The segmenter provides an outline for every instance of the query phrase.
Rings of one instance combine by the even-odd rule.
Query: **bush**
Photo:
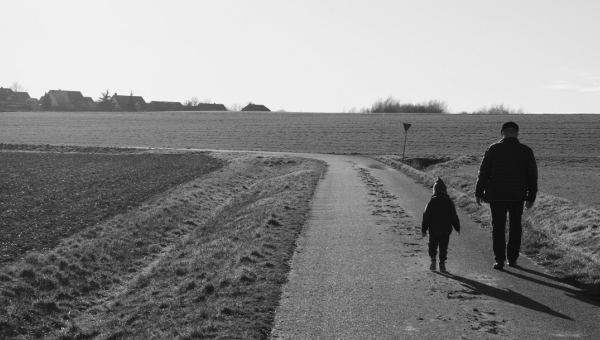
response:
[[[448,105],[444,101],[432,100],[428,102],[416,103],[417,104],[407,103],[403,104],[398,100],[390,96],[385,100],[380,99],[372,105],[370,112],[375,113],[449,113]]]
[[[490,108],[486,107],[485,106],[474,112],[472,113],[475,114],[491,114],[495,115],[518,114],[524,114],[524,112],[522,108],[516,110],[502,104],[495,104],[488,107]]]

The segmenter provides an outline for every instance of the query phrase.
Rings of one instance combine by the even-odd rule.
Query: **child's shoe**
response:
[[[440,261],[439,266],[440,271],[445,272],[446,272],[445,262],[441,262]]]
[[[436,258],[432,257],[431,259],[430,270],[436,270]]]

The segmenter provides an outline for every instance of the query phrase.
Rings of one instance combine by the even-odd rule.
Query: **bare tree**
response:
[[[184,106],[197,106],[200,102],[198,98],[199,97],[193,96],[192,98],[184,102]]]
[[[11,85],[11,90],[15,92],[27,92],[27,88],[26,88],[22,85],[17,82],[13,82],[12,87]]]
[[[228,110],[231,111],[241,111],[242,107],[243,108],[242,104],[238,103],[234,104],[233,104],[228,107]]]

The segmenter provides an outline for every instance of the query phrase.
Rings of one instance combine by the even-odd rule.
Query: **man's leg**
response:
[[[519,256],[522,233],[522,228],[521,219],[524,207],[524,201],[514,201],[508,203],[509,221],[509,236],[507,248],[507,258],[510,263],[516,263]]]
[[[506,259],[506,249],[505,230],[508,208],[508,202],[504,201],[491,201],[490,204],[492,219],[492,225],[493,249],[496,263],[503,265]]]

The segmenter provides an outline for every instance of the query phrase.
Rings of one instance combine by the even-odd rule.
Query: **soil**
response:
[[[117,154],[132,151],[101,148],[63,148],[51,147],[53,151],[68,151],[73,153],[39,152],[0,152],[0,235],[0,265],[22,257],[29,251],[38,251],[54,247],[61,239],[118,214],[138,206],[147,199],[172,187],[221,168],[223,162],[202,153],[174,155],[142,154]],[[106,153],[80,153],[88,150],[101,151]],[[39,151],[39,148],[29,147],[28,151]]]

